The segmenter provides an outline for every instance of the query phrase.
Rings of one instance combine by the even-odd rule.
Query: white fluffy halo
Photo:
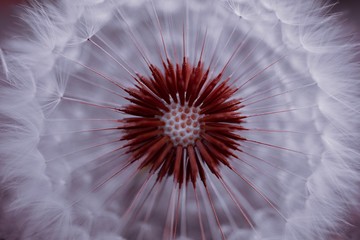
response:
[[[204,239],[331,239],[346,238],[353,227],[352,220],[358,213],[360,196],[359,95],[360,64],[355,59],[359,44],[337,15],[330,14],[333,5],[319,1],[255,0],[148,0],[126,1],[104,0],[63,0],[56,3],[33,1],[20,15],[29,31],[9,41],[0,49],[0,237],[7,240],[24,239]],[[245,119],[241,126],[247,130],[235,131],[242,138],[239,147],[229,159],[233,167],[220,166],[220,177],[215,176],[210,168],[203,167],[208,181],[206,186],[198,180],[195,190],[190,183],[179,187],[171,174],[160,182],[145,168],[138,169],[138,162],[128,165],[132,155],[124,149],[123,132],[119,130],[119,122],[128,116],[120,110],[130,102],[126,90],[135,87],[137,74],[150,77],[149,63],[162,68],[164,58],[179,64],[185,56],[193,66],[201,56],[204,66],[210,66],[209,76],[214,76],[224,69],[224,77],[237,92],[231,97],[241,99],[242,107],[239,111]],[[198,165],[205,165],[205,160]]]

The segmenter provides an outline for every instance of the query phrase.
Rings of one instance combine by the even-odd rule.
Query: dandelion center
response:
[[[130,95],[127,99],[130,103],[121,110],[131,116],[122,119],[123,140],[127,141],[124,147],[128,149],[127,153],[131,155],[131,162],[140,161],[139,169],[149,169],[151,173],[157,173],[159,182],[166,176],[173,176],[174,180],[180,184],[190,181],[195,185],[197,178],[200,177],[202,182],[206,182],[205,171],[207,167],[214,175],[219,176],[220,166],[224,165],[230,167],[229,159],[233,156],[235,151],[239,151],[240,142],[244,140],[241,136],[243,117],[239,111],[242,107],[241,101],[234,96],[237,90],[229,84],[229,78],[224,79],[222,71],[216,75],[210,73],[210,68],[205,70],[202,62],[198,61],[197,65],[193,66],[188,63],[185,57],[182,64],[174,64],[169,60],[163,63],[163,70],[150,64],[151,77],[147,77],[137,74],[135,88],[124,90]]]
[[[200,127],[199,118],[202,116],[199,113],[200,109],[192,107],[187,104],[184,105],[173,103],[168,107],[169,111],[164,114],[160,119],[165,123],[164,130],[165,135],[169,136],[175,146],[180,145],[184,147],[194,144],[196,139],[199,139]]]

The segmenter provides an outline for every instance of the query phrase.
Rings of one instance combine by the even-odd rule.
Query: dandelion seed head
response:
[[[22,18],[30,22],[30,34],[7,45],[0,52],[0,115],[1,129],[0,144],[1,162],[0,181],[7,189],[0,210],[0,233],[14,239],[275,239],[327,239],[333,236],[344,236],[347,214],[356,208],[358,193],[358,134],[356,121],[359,111],[357,65],[351,56],[357,45],[338,24],[337,16],[327,16],[332,6],[311,1],[249,1],[243,0],[215,1],[146,0],[140,1],[66,1],[56,3],[37,3],[28,8]],[[14,222],[21,216],[20,226],[9,226]]]

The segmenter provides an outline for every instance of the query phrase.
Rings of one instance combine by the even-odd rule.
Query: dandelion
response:
[[[341,17],[329,13],[333,6],[312,1],[211,1],[147,0],[127,2],[119,1],[63,1],[55,4],[33,2],[21,16],[31,28],[25,38],[14,38],[1,48],[1,106],[1,197],[0,236],[6,239],[317,239],[346,238],[353,227],[351,213],[357,215],[359,194],[358,97],[358,65],[354,60],[358,44],[339,23]]]

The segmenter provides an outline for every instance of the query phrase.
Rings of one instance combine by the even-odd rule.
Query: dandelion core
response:
[[[189,107],[186,102],[184,106],[180,104],[173,103],[168,106],[169,111],[164,113],[159,119],[165,123],[164,130],[164,134],[170,137],[172,142],[174,146],[180,145],[184,147],[194,144],[196,139],[199,139],[200,127],[199,119],[202,115],[199,114],[199,108]]]
[[[199,175],[203,184],[206,184],[205,167],[209,168],[212,173],[219,177],[219,167],[223,165],[231,167],[228,159],[232,156],[236,158],[235,151],[239,151],[240,142],[245,139],[240,136],[239,131],[245,130],[241,125],[244,118],[238,110],[242,108],[241,101],[233,96],[237,89],[229,84],[229,78],[223,80],[223,71],[214,77],[210,76],[210,68],[204,69],[204,65],[200,59],[195,67],[188,63],[187,58],[183,57],[183,62],[174,64],[168,59],[163,64],[164,71],[149,63],[151,77],[147,77],[137,74],[135,88],[125,90],[131,96],[126,99],[131,103],[121,110],[132,117],[122,119],[123,124],[120,128],[124,133],[123,140],[128,141],[125,146],[132,157],[131,162],[140,161],[140,169],[149,168],[150,172],[158,174],[157,181],[161,181],[165,176],[173,176],[175,181],[181,186],[183,182],[192,182],[194,186]]]

